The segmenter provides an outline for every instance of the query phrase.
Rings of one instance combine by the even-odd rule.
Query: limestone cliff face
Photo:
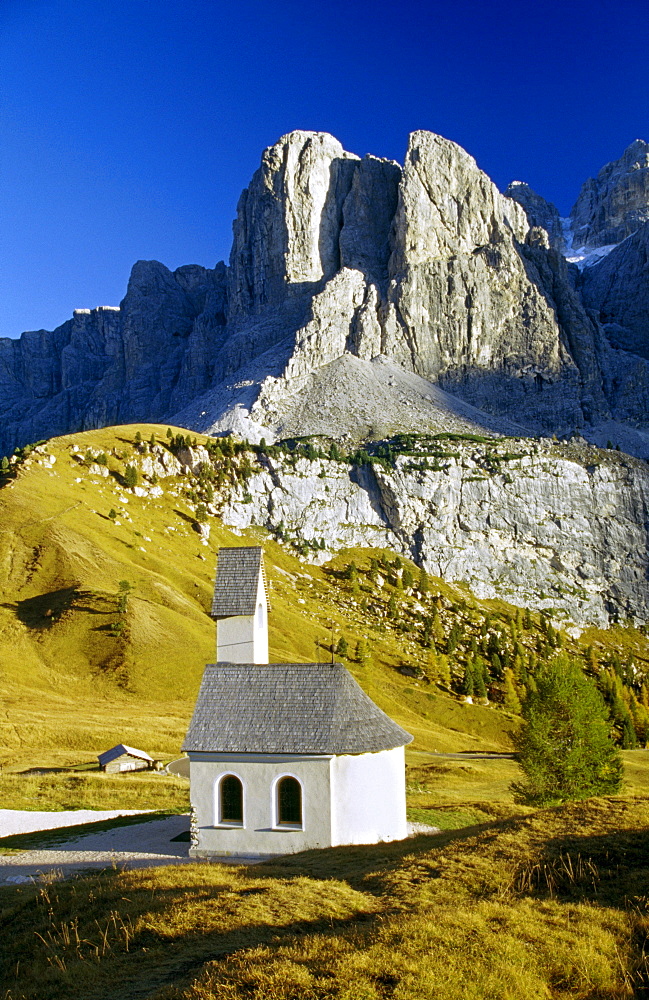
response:
[[[264,427],[273,438],[282,426],[295,424],[294,398],[307,392],[324,368],[347,353],[367,363],[382,355],[484,411],[483,427],[495,417],[536,430],[564,433],[608,413],[596,351],[598,328],[585,313],[556,255],[548,265],[548,248],[518,203],[504,196],[459,146],[431,133],[413,133],[403,170],[388,160],[350,158],[331,137],[293,132],[265,154],[262,166],[240,203],[231,271],[234,332],[223,350],[223,378],[239,370],[241,381],[258,387],[243,407],[252,435]],[[199,429],[219,431],[231,424],[232,381],[177,415],[179,421],[199,418]],[[271,349],[269,379],[259,379],[258,366],[245,361]],[[351,435],[369,423],[348,414],[338,433]],[[288,253],[290,231],[296,247]],[[330,177],[327,196],[323,186]]]
[[[553,614],[583,625],[636,617],[645,620],[649,611],[647,528],[649,521],[649,474],[643,462],[582,445],[558,446],[524,439],[483,445],[466,442],[449,443],[446,456],[427,461],[402,455],[388,471],[379,465],[355,467],[326,460],[299,459],[294,467],[281,458],[268,458],[265,470],[253,476],[246,485],[247,503],[237,492],[221,511],[225,523],[240,528],[256,525],[282,530],[297,540],[323,539],[329,551],[349,546],[386,546],[402,553],[448,581],[464,581],[480,597],[501,596],[512,603],[552,609]]]
[[[447,388],[479,407],[506,415],[525,413],[529,424],[545,430],[551,423],[566,430],[584,423],[580,409],[578,365],[567,349],[567,339],[558,319],[555,301],[537,268],[526,259],[521,250],[530,228],[523,208],[502,195],[464,150],[441,137],[419,132],[411,136],[397,210],[384,331],[384,351],[423,376],[436,377]]]
[[[582,295],[587,306],[597,310],[600,321],[610,341],[614,346],[649,359],[649,223],[645,223],[632,235],[627,238],[599,263],[584,270],[582,278]]]
[[[649,143],[636,139],[624,152],[620,159],[607,164],[600,170],[596,177],[586,181],[571,212],[571,221],[574,247],[595,247],[618,243],[634,232],[645,222],[649,221]]]
[[[344,151],[340,143],[329,134],[295,131],[264,152],[261,165],[239,201],[231,258],[230,281],[231,297],[230,320],[246,319],[270,307],[281,306],[287,297],[312,293],[322,281],[332,277],[340,267],[339,239],[343,218],[343,204],[350,190],[358,158]]]
[[[192,265],[171,272],[159,262],[140,261],[133,267],[126,295],[120,306],[75,310],[73,318],[51,333],[44,331],[24,333],[19,340],[0,339],[0,451],[5,452],[14,446],[74,430],[142,419],[163,419],[187,399],[187,394],[197,395],[209,385],[214,358],[224,329],[227,297],[224,265],[211,270]]]

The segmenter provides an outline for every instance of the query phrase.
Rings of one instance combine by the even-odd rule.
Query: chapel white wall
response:
[[[199,844],[189,851],[195,857],[215,855],[232,856],[272,856],[331,846],[331,805],[330,758],[325,756],[249,754],[243,755],[190,752],[190,794],[198,828]],[[296,777],[302,784],[303,830],[275,826],[275,784],[278,778],[288,774]],[[217,801],[217,788],[220,778],[226,774],[236,774],[244,784],[244,827],[218,826]]]
[[[375,753],[335,756],[331,762],[331,785],[332,845],[357,844],[367,844],[404,839],[407,835],[405,775],[405,755],[404,746]]]

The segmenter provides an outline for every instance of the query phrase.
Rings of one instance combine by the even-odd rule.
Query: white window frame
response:
[[[218,775],[215,780],[214,787],[214,826],[223,829],[244,829],[246,817],[246,785],[244,780],[240,774],[232,770],[227,770]],[[228,777],[234,777],[238,779],[241,784],[242,790],[242,821],[223,820],[221,814],[221,788],[223,780]]]
[[[276,776],[271,787],[271,806],[272,826],[274,831],[297,831],[305,829],[304,816],[305,818],[305,793],[304,784],[301,778],[293,772],[285,772]],[[301,798],[301,823],[295,823],[279,822],[279,784],[283,779],[288,777],[292,778],[297,781],[300,788]]]

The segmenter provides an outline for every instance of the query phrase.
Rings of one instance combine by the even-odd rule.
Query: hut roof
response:
[[[126,755],[152,762],[153,758],[147,753],[123,744],[119,744],[114,747],[98,755],[99,765],[103,766],[120,757]]]

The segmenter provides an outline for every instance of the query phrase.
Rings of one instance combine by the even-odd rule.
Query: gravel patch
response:
[[[420,834],[436,834],[441,832],[441,829],[437,827],[428,825],[421,822],[408,822],[407,826],[408,828],[408,838]]]

